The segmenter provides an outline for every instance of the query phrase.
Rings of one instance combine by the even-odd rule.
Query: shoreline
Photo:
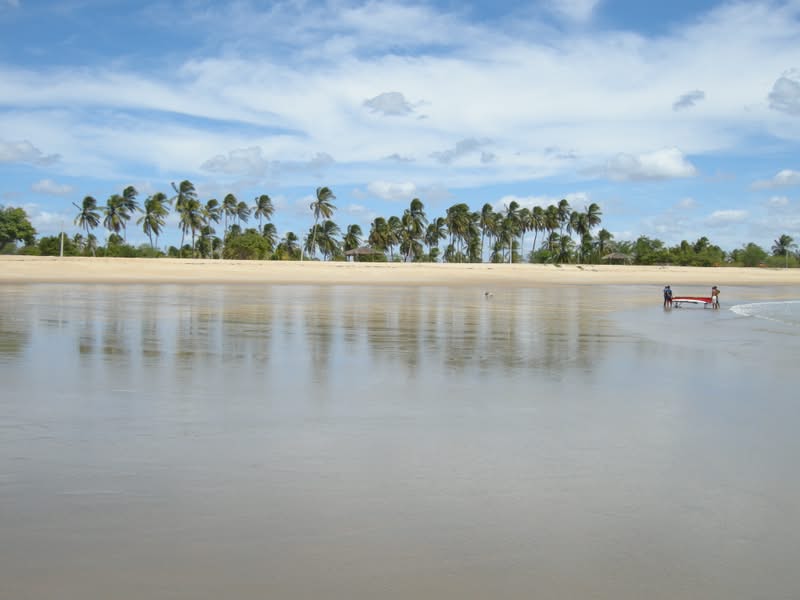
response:
[[[718,286],[800,285],[800,269],[615,265],[573,265],[514,264],[382,263],[213,260],[209,259],[46,257],[0,255],[0,284],[33,283],[210,284],[344,285],[415,286],[457,286],[534,287],[544,285],[679,285]]]

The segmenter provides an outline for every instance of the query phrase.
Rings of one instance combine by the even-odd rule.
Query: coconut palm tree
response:
[[[123,232],[123,239],[127,242],[127,222],[132,218],[134,213],[140,211],[136,197],[138,195],[138,191],[132,186],[127,186],[123,191],[120,211],[121,221]]]
[[[343,239],[343,247],[344,251],[354,250],[360,247],[363,234],[361,227],[357,224],[352,224],[347,227],[347,229]]]
[[[186,200],[195,199],[197,196],[195,187],[189,180],[184,180],[177,187],[173,182],[171,185],[176,194],[170,201],[178,212]]]
[[[385,218],[381,217],[376,217],[371,224],[370,231],[368,238],[368,242],[370,246],[385,253],[389,249],[390,235],[388,224]]]
[[[550,245],[555,239],[552,234],[558,229],[560,224],[558,207],[554,205],[549,205],[544,213],[544,229],[548,234],[548,248],[552,253],[554,246]]]
[[[332,256],[336,254],[339,249],[340,244],[338,238],[340,231],[339,227],[331,220],[328,219],[319,224],[316,239],[317,246],[323,255],[323,259],[327,260]]]
[[[599,257],[602,258],[605,254],[605,249],[613,239],[613,234],[612,234],[604,228],[598,232],[597,239],[597,245]]]
[[[493,212],[493,208],[491,204],[485,203],[481,210],[479,224],[481,231],[481,256],[483,256],[485,237],[489,236],[491,240],[492,231],[491,230],[494,223]]]
[[[248,221],[251,214],[250,208],[244,201],[240,201],[237,205],[236,210],[236,217],[240,224],[246,224]]]
[[[559,233],[562,237],[564,228],[568,225],[570,221],[570,217],[571,209],[569,204],[566,199],[561,199],[556,207],[557,211],[557,218],[559,225]]]
[[[314,225],[310,247],[315,248],[315,236],[317,231],[316,226],[318,224],[320,217],[327,219],[331,217],[336,208],[331,201],[336,198],[332,191],[327,187],[318,187],[316,190],[316,200],[312,202],[309,206],[313,213],[315,218]],[[301,251],[301,263],[303,259],[303,255]]]
[[[269,196],[265,194],[262,194],[255,199],[253,214],[258,220],[259,225],[259,229],[261,229],[262,221],[262,217],[268,221],[270,220],[274,212],[274,207]]]
[[[509,249],[508,260],[509,264],[513,262],[513,241],[520,231],[519,205],[516,201],[512,201],[506,207],[505,217],[503,220],[502,234],[504,239],[507,243]]]
[[[437,257],[438,255],[440,241],[447,238],[447,229],[445,217],[437,217],[427,227],[425,235],[425,243],[428,247],[429,260],[434,261],[436,257],[433,252],[435,248]]]
[[[532,256],[534,256],[536,251],[536,245],[539,232],[544,231],[544,224],[545,214],[543,209],[539,206],[535,206],[531,211],[531,228],[534,232],[534,240],[532,250]]]
[[[406,209],[401,220],[399,234],[400,252],[404,254],[404,260],[407,262],[412,254],[418,258],[422,253],[422,241],[424,237],[427,220],[424,211],[424,205],[417,197],[411,201],[409,209]]]
[[[773,256],[777,256],[784,255],[786,268],[788,268],[788,257],[791,249],[796,248],[797,246],[792,237],[786,234],[782,234],[777,241],[775,239],[772,248]]]
[[[193,198],[184,201],[180,215],[179,225],[182,232],[181,249],[184,243],[185,234],[190,231],[192,239],[192,258],[195,258],[195,240],[196,234],[206,223],[203,214],[203,207],[199,200]]]
[[[470,234],[471,216],[468,206],[463,203],[459,203],[452,206],[447,209],[445,219],[448,230],[450,234],[450,246],[453,246],[453,251],[444,253],[452,259],[460,261],[463,257],[462,249],[467,243],[468,238]],[[458,249],[456,249],[456,242],[458,242]]]
[[[118,194],[114,194],[108,198],[107,203],[103,210],[104,214],[103,225],[112,233],[118,235],[124,226],[124,221],[126,214],[124,210],[124,198]]]
[[[280,241],[275,249],[274,256],[277,260],[294,260],[299,253],[298,240],[297,236],[292,232],[287,232]]]
[[[100,215],[97,209],[97,201],[91,196],[85,196],[80,206],[73,202],[74,206],[80,210],[73,223],[85,229],[87,238],[90,234],[90,229],[96,228],[100,222]],[[92,256],[96,256],[94,247],[92,247]]]
[[[228,218],[234,219],[237,215],[238,201],[234,194],[230,193],[223,198],[222,209],[224,216],[224,229],[226,235],[228,232]]]
[[[276,243],[278,238],[277,235],[277,231],[275,225],[272,223],[267,223],[263,226],[262,233],[262,237],[267,241],[269,249],[271,255],[275,250]]]
[[[143,231],[148,237],[152,248],[156,247],[158,238],[165,224],[166,217],[169,213],[168,209],[165,204],[168,200],[165,194],[159,192],[145,199],[143,215],[137,221],[137,225],[142,225]],[[155,236],[155,244],[152,237]]]

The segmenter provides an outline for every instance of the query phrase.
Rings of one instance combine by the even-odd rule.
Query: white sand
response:
[[[430,264],[374,263],[247,261],[172,259],[146,259],[0,256],[0,282],[9,283],[243,283],[358,285],[465,285],[503,287],[519,287],[558,284],[623,284],[690,285],[800,285],[800,269],[732,268],[723,267],[709,268],[665,266],[593,265],[470,264]]]

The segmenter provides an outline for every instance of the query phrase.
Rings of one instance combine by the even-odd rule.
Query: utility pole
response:
[[[64,223],[62,219],[61,225],[60,246],[60,257],[63,257],[64,241]]]

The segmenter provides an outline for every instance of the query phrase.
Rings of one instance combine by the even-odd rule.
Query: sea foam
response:
[[[737,314],[786,324],[796,326],[800,326],[800,300],[763,302],[735,305],[730,310]]]

